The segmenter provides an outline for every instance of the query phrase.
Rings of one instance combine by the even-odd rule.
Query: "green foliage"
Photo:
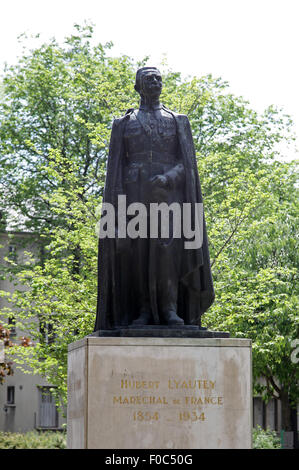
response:
[[[265,430],[260,427],[261,426],[256,426],[258,427],[253,429],[253,449],[276,449],[281,448],[280,444],[280,440],[275,431],[273,431],[269,429]]]
[[[10,265],[9,270],[22,284],[11,297],[12,306],[20,311],[15,327],[29,330],[35,348],[11,348],[12,355],[21,367],[30,365],[33,372],[43,374],[58,389],[58,397],[62,403],[66,400],[67,344],[92,332],[96,308],[97,256],[97,240],[95,229],[102,195],[112,118],[123,114],[127,108],[137,106],[137,95],[133,89],[136,67],[146,63],[146,59],[137,65],[127,56],[113,58],[108,55],[111,44],[91,46],[92,28],[76,26],[77,31],[61,45],[54,40],[30,52],[21,59],[18,65],[6,69],[3,81],[3,97],[0,107],[0,172],[2,192],[0,198],[3,214],[9,214],[12,209],[23,218],[15,217],[15,228],[23,226],[39,235],[38,249],[40,256],[33,256],[22,266]],[[243,98],[232,95],[225,81],[209,76],[186,79],[164,67],[162,102],[175,111],[188,114],[194,138],[203,192],[216,294],[216,302],[202,320],[208,328],[229,331],[232,336],[252,338],[254,378],[265,377],[266,385],[256,384],[256,391],[263,393],[265,400],[285,392],[294,404],[299,398],[295,385],[299,374],[291,360],[291,341],[298,336],[298,292],[295,288],[298,246],[296,237],[298,212],[295,162],[283,163],[277,160],[277,143],[292,139],[290,119],[271,106],[259,116]]]
[[[233,243],[226,247],[219,256],[214,271],[217,300],[205,317],[205,321],[208,326],[216,325],[221,329],[230,331],[232,336],[252,338],[253,344],[253,372],[256,386],[254,390],[268,400],[272,397],[281,398],[285,390],[294,406],[298,400],[298,391],[297,384],[299,377],[298,367],[291,361],[292,341],[298,337],[298,281],[297,277],[298,255],[298,240],[296,236],[298,229],[298,210],[296,202],[298,191],[296,187],[296,168],[294,163],[284,164],[274,162],[265,166],[263,180],[257,180],[254,193],[258,198],[257,205],[252,207],[252,214],[247,217],[246,224],[239,226]],[[266,380],[264,385],[256,381],[261,376]]]
[[[90,43],[92,28],[88,26],[81,28],[77,26],[77,33],[66,39],[63,46],[59,46],[54,39],[48,43],[22,57],[17,66],[8,67],[5,71],[3,81],[3,98],[0,105],[0,171],[2,191],[0,202],[7,209],[11,208],[25,217],[25,228],[39,232],[50,225],[59,225],[62,221],[53,212],[47,201],[47,196],[57,189],[67,189],[67,183],[61,178],[57,180],[56,175],[49,170],[53,161],[53,151],[63,157],[54,163],[59,174],[65,174],[70,170],[69,163],[75,171],[79,183],[78,196],[83,198],[89,190],[98,195],[102,192],[103,175],[107,153],[107,146],[112,118],[121,109],[123,113],[132,99],[133,90],[130,84],[133,78],[133,67],[130,59],[125,56],[117,59],[107,57],[106,53],[112,44],[99,45],[92,47]],[[16,219],[16,227],[20,225]]]
[[[66,449],[66,434],[63,432],[55,432],[49,431],[41,432],[31,431],[33,432],[21,433],[0,432],[0,449]]]

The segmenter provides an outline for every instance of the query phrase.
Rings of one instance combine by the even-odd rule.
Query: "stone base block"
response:
[[[251,340],[227,338],[163,338],[88,337],[69,345],[68,368],[68,448],[118,449],[166,449],[251,448],[252,414],[251,351]]]
[[[176,326],[150,325],[140,326],[126,328],[126,327],[110,330],[99,330],[88,336],[95,337],[138,337],[136,338],[146,337],[191,338],[215,338],[228,337],[231,335],[227,332],[212,331],[193,325],[183,325],[179,327]]]

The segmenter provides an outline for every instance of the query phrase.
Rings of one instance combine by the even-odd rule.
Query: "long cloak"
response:
[[[94,331],[103,330],[129,325],[135,318],[136,312],[124,298],[125,294],[121,288],[121,277],[126,275],[125,269],[130,270],[131,266],[121,266],[118,261],[118,257],[116,249],[116,240],[112,238],[99,239],[98,264],[98,292],[97,313]],[[201,315],[210,307],[214,300],[214,292],[211,271],[206,226],[203,216],[203,242],[201,247],[197,249],[183,249],[182,264],[178,297],[178,315],[182,317],[186,324],[201,325]],[[126,194],[123,187],[122,169],[124,158],[124,143],[123,138],[126,121],[134,110],[128,110],[125,116],[114,120],[112,128],[109,150],[106,179],[103,200],[112,204],[117,208],[118,195]],[[175,119],[185,172],[185,193],[184,202],[195,203],[203,203],[202,195],[196,160],[195,150],[189,121],[187,115],[177,114],[164,107],[162,108],[170,113]]]

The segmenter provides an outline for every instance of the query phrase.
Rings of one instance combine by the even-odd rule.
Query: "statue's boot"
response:
[[[166,321],[168,325],[173,326],[171,325],[176,325],[181,326],[179,325],[184,325],[184,320],[178,316],[176,312],[174,310],[170,310],[166,312],[165,312],[163,316]]]
[[[131,325],[134,326],[142,326],[150,324],[151,318],[152,318],[151,313],[147,310],[143,310],[138,318],[133,321]]]

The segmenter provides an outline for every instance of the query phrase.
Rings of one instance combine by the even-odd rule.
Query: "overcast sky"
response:
[[[220,76],[229,82],[233,93],[244,96],[256,110],[261,111],[271,103],[280,106],[294,118],[297,134],[299,134],[299,68],[298,64],[299,34],[299,0],[112,0],[0,0],[0,36],[1,40],[0,55],[0,65],[2,69],[4,61],[14,63],[21,50],[16,37],[24,31],[30,34],[41,33],[43,40],[53,36],[60,40],[66,35],[70,34],[74,23],[82,24],[84,20],[91,20],[95,25],[95,35],[98,42],[114,41],[114,53],[123,53],[138,59],[150,54],[151,58],[150,65],[157,65],[165,53],[172,69],[180,72],[184,75],[201,75],[209,73],[216,77]]]

